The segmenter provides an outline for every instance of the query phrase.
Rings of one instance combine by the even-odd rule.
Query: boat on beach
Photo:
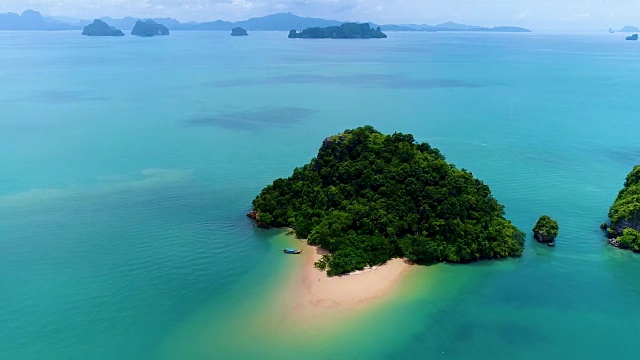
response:
[[[285,254],[301,254],[302,250],[298,250],[287,248],[283,250]]]

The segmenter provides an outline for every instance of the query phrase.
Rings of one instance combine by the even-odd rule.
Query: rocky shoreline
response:
[[[246,214],[247,217],[255,221],[256,225],[261,228],[266,228],[270,227],[268,225],[264,223],[259,221],[258,216],[258,212],[255,210],[251,210],[250,212]]]
[[[624,186],[620,191],[609,211],[608,217],[609,221],[601,224],[601,229],[607,232],[608,239],[608,243],[617,248],[629,250],[640,253],[640,165],[636,165],[633,169],[627,176],[625,180]]]
[[[618,241],[618,238],[609,238],[608,241],[609,244],[617,248],[621,248],[623,249],[625,248],[621,246],[623,245]]]

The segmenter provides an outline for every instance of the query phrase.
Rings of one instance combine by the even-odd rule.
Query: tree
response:
[[[405,257],[417,263],[450,262],[463,262],[521,256],[524,246],[524,234],[504,218],[504,209],[491,194],[489,187],[465,170],[460,170],[448,163],[439,151],[426,143],[417,143],[412,135],[397,133],[385,136],[369,125],[342,133],[325,139],[316,157],[308,164],[295,169],[291,177],[277,180],[263,189],[252,203],[260,224],[269,227],[289,226],[295,229],[298,236],[308,237],[310,243],[318,244],[332,252],[316,264],[330,275],[338,275],[383,263],[395,257]]]
[[[546,215],[540,217],[532,230],[536,239],[540,242],[553,242],[558,235],[559,231],[559,227],[558,222],[554,220],[550,217]]]

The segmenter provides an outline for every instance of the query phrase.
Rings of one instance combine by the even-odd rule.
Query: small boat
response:
[[[555,247],[555,243],[553,242],[551,242],[547,244],[549,247]]]
[[[302,250],[297,250],[288,248],[283,250],[285,252],[283,253],[290,254],[301,254]]]

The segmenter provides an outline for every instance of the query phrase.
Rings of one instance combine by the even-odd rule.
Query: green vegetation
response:
[[[559,228],[558,222],[554,220],[551,217],[544,215],[540,217],[532,230],[536,239],[541,242],[553,242],[556,237],[558,236]]]
[[[623,189],[619,192],[617,197],[609,211],[610,226],[600,226],[607,231],[609,238],[609,243],[617,247],[631,250],[635,252],[640,252],[640,165],[637,165],[627,176]]]
[[[287,37],[292,38],[315,39],[321,38],[344,39],[357,39],[380,38],[387,38],[387,35],[383,33],[379,27],[372,29],[368,23],[361,24],[355,23],[346,23],[339,26],[332,26],[324,28],[317,27],[305,29],[299,33],[292,29]]]
[[[384,263],[395,257],[405,257],[412,261],[425,264],[437,262],[467,262],[521,255],[524,247],[524,234],[504,218],[504,208],[492,197],[489,187],[466,171],[457,169],[446,161],[439,151],[426,143],[416,143],[412,135],[399,133],[384,135],[367,125],[326,139],[317,156],[308,164],[294,170],[293,175],[286,179],[277,179],[257,196],[253,203],[258,224],[268,227],[293,227],[300,238],[308,238],[310,243],[320,245],[331,252],[315,265],[334,276]]]
[[[627,175],[624,187],[619,193],[608,214],[612,228],[619,233],[626,227],[640,228],[640,165],[638,165]]]
[[[627,228],[622,231],[622,236],[618,237],[616,241],[621,248],[629,249],[635,252],[640,252],[640,232],[632,228]]]

